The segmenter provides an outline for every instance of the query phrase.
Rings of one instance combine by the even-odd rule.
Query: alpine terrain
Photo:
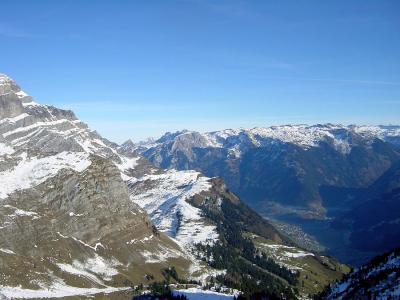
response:
[[[397,149],[400,145],[400,126],[347,126],[326,124],[313,126],[299,125],[275,126],[267,128],[228,130],[206,133],[187,131],[166,134],[158,140],[136,145],[129,141],[122,146],[141,153],[153,163],[161,168],[192,169],[199,170],[210,176],[221,176],[232,190],[245,199],[251,205],[262,209],[267,214],[286,214],[295,213],[306,218],[324,218],[329,208],[320,192],[321,187],[329,186],[347,188],[365,187],[372,183],[400,158]]]
[[[368,126],[323,124],[310,126],[306,125],[288,125],[263,128],[228,130],[204,133],[184,130],[176,133],[167,133],[159,139],[134,144],[130,139],[121,147],[131,153],[142,154],[158,167],[182,170],[197,170],[208,176],[219,176],[226,182],[227,186],[250,206],[264,216],[293,224],[294,228],[283,227],[285,232],[300,242],[304,239],[304,233],[298,234],[302,230],[313,236],[334,255],[349,263],[361,263],[383,251],[392,250],[393,243],[380,243],[373,238],[368,247],[360,246],[356,240],[364,241],[366,227],[350,226],[360,221],[361,216],[368,218],[363,212],[373,207],[380,207],[382,211],[390,211],[390,218],[386,220],[380,212],[381,221],[389,222],[393,228],[400,217],[400,211],[391,209],[398,201],[393,200],[389,209],[388,201],[380,200],[394,185],[388,183],[384,190],[382,185],[392,173],[392,181],[399,178],[395,170],[400,159],[400,126]],[[374,237],[379,238],[379,231],[385,227],[381,223],[374,231]],[[342,226],[331,226],[337,217]],[[345,223],[340,219],[344,214],[349,222]],[[348,220],[356,214],[357,220]],[[386,230],[392,235],[397,231]],[[358,228],[357,233],[353,233],[353,228]],[[351,235],[350,242],[346,237]]]
[[[216,177],[210,178],[191,170],[164,170],[152,165],[146,158],[126,147],[121,147],[103,138],[75,116],[73,112],[37,103],[6,75],[0,75],[0,295],[11,298],[56,298],[69,296],[130,299],[133,286],[166,280],[180,283],[197,282],[203,286],[233,288],[246,294],[255,293],[290,299],[316,294],[332,281],[340,279],[350,269],[331,258],[302,248],[246,205],[228,189],[223,180]],[[397,154],[381,145],[386,167]]]

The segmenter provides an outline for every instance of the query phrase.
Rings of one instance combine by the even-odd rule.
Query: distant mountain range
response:
[[[180,279],[221,284],[248,292],[263,291],[272,296],[285,295],[288,299],[319,292],[323,287],[347,272],[348,268],[334,259],[303,249],[250,208],[228,189],[223,179],[207,177],[194,170],[163,170],[151,164],[148,160],[126,145],[122,147],[103,138],[81,121],[70,111],[36,103],[9,77],[0,74],[0,297],[54,298],[72,296],[83,297],[101,293],[129,292],[132,285],[166,280],[174,267]]]
[[[296,213],[306,218],[326,218],[327,208],[319,189],[324,187],[363,188],[371,184],[381,176],[400,156],[398,150],[400,143],[400,126],[346,126],[326,124],[312,126],[298,125],[276,126],[265,128],[230,130],[206,133],[187,131],[166,134],[154,142],[135,144],[129,140],[121,146],[126,150],[142,154],[158,167],[182,170],[198,170],[209,176],[221,176],[230,188],[252,206],[267,214],[279,214]]]
[[[342,230],[344,235],[350,235],[350,240],[339,243],[341,247],[352,248],[368,252],[367,257],[392,248],[396,243],[394,238],[398,236],[398,230],[394,228],[400,218],[400,210],[396,209],[399,180],[398,165],[400,158],[400,126],[371,126],[322,124],[310,126],[304,125],[288,125],[249,129],[227,130],[205,133],[184,130],[176,133],[167,133],[159,139],[135,144],[131,140],[122,144],[121,148],[128,152],[142,154],[158,167],[181,170],[196,170],[210,177],[217,176],[223,178],[230,190],[238,195],[242,200],[264,216],[291,222],[301,226],[314,220],[321,220],[327,223],[333,222],[333,228]],[[368,243],[364,236],[373,229],[374,236]],[[372,218],[368,217],[379,208],[380,214]],[[344,254],[351,262],[350,254]],[[320,235],[326,235],[325,231],[321,231]],[[354,257],[360,258],[356,252]]]

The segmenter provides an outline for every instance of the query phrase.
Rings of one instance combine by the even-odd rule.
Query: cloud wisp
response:
[[[0,37],[13,38],[31,38],[32,36],[31,34],[21,30],[2,24],[0,24]]]
[[[359,84],[372,85],[383,85],[400,86],[400,82],[396,82],[380,80],[373,80],[351,79],[345,79],[323,78],[318,78],[296,77],[277,77],[273,76],[275,77],[269,77],[272,79],[292,80],[307,81],[311,81],[337,83]]]

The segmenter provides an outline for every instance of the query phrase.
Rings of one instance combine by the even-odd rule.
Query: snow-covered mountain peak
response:
[[[111,158],[118,166],[131,165],[126,161],[130,161],[132,157],[126,158],[122,158],[117,152],[116,145],[104,139],[84,123],[79,120],[72,111],[61,109],[51,106],[39,104],[32,101],[32,98],[22,91],[16,82],[5,75],[0,75],[0,85],[2,92],[0,95],[0,150],[0,160],[2,155],[11,155],[15,153],[15,159],[20,160],[19,155],[24,152],[27,156],[26,162],[30,162],[39,159],[38,152],[43,156],[51,156],[65,152],[72,153],[80,153],[79,158],[83,154],[95,154],[107,158]],[[21,160],[21,164],[26,160]]]
[[[11,95],[16,96],[14,97],[10,97],[10,102],[12,98],[16,98],[20,100],[24,103],[27,103],[32,102],[32,98],[20,88],[18,84],[12,79],[6,75],[4,74],[0,74],[0,95]]]
[[[338,139],[342,139],[341,131],[346,130],[344,126],[340,125],[326,124],[311,125],[313,126],[305,125],[288,125],[274,126],[262,128],[256,128],[245,130],[248,133],[252,134],[257,137],[271,139],[279,141],[286,143],[291,143],[305,148],[317,146],[320,142],[329,139],[337,140]]]
[[[400,136],[400,126],[396,125],[379,125],[375,126],[371,125],[363,125],[359,126],[355,125],[348,126],[351,128],[357,133],[368,138],[378,137],[377,138],[385,139],[389,137],[396,137]]]
[[[20,89],[16,83],[11,78],[4,74],[1,74],[0,72],[0,95],[6,94],[12,92],[18,92]]]
[[[168,151],[173,151],[180,150],[186,153],[190,153],[189,148],[221,148],[228,149],[230,153],[238,157],[247,149],[257,147],[264,147],[276,144],[292,144],[307,149],[317,147],[322,143],[326,143],[330,144],[338,151],[344,154],[348,154],[352,148],[360,143],[372,143],[376,138],[400,145],[400,126],[385,126],[381,125],[375,126],[367,126],[347,125],[327,123],[328,124],[305,125],[307,124],[283,125],[279,125],[267,127],[262,127],[231,129],[202,133],[194,131],[190,131],[186,130],[173,133],[167,133],[154,142],[148,143],[142,142],[140,147],[142,152],[151,148],[162,147],[162,145],[168,145]]]
[[[166,133],[154,142],[158,143],[161,143],[169,141],[171,141],[180,135],[185,134],[190,132],[191,131],[185,129],[183,130],[182,130],[174,132],[166,132]]]

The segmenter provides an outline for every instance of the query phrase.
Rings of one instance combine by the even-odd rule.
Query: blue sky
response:
[[[74,110],[79,117],[106,137],[118,142],[131,138],[137,140],[184,128],[205,131],[236,127],[248,127],[295,123],[352,123],[377,124],[400,123],[400,1],[300,1],[209,1],[203,0],[161,1],[49,1],[2,0],[0,26],[0,71],[12,77],[39,102]]]

